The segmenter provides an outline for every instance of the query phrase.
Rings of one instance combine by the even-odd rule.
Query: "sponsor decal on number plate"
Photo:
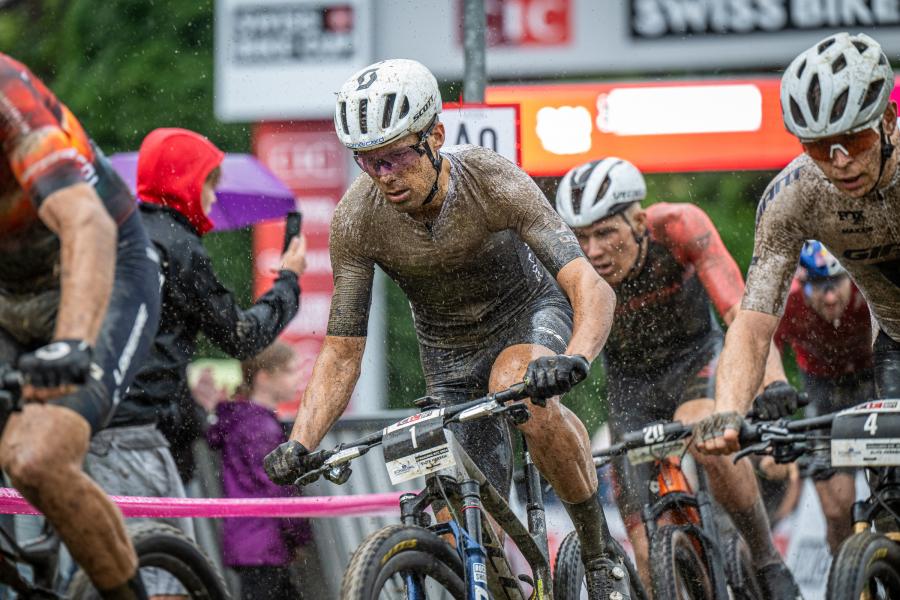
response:
[[[629,462],[633,465],[636,465],[673,456],[680,456],[684,454],[689,440],[685,437],[684,439],[668,441],[629,450],[627,454]]]
[[[893,466],[900,466],[900,438],[893,438],[879,439],[833,439],[831,443],[831,458],[832,466],[837,467]]]
[[[450,450],[449,444],[445,444],[427,449],[412,455],[392,460],[386,463],[391,482],[395,485],[440,470],[454,466],[456,462]]]

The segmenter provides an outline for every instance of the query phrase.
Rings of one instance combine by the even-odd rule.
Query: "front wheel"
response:
[[[554,566],[553,585],[554,596],[556,600],[589,600],[583,563],[581,557],[580,541],[576,532],[572,531],[563,540],[558,549]],[[646,600],[646,596],[635,568],[622,547],[613,539],[616,551],[622,557],[629,575],[631,587],[632,598],[636,600]]]
[[[726,579],[731,590],[734,600],[762,600],[764,597],[757,581],[749,549],[744,540],[737,532],[733,532],[726,538],[724,546]]]
[[[883,536],[869,532],[861,532],[850,537],[842,543],[830,569],[826,596],[827,600],[883,600],[900,598],[900,547],[893,541]]]
[[[409,586],[415,586],[422,590],[421,598],[444,598],[446,593],[455,600],[465,600],[467,592],[463,565],[455,549],[429,530],[421,527],[402,525],[390,525],[369,535],[354,553],[342,581],[340,599],[345,600],[398,600],[410,597]]]
[[[667,525],[658,529],[650,541],[650,566],[654,600],[707,600],[713,597],[713,585],[704,560],[697,550],[698,538],[686,527]]]
[[[125,526],[133,544],[139,561],[139,571],[150,596],[167,594],[184,596],[196,600],[226,600],[230,598],[224,580],[210,560],[197,544],[177,528],[158,522],[140,522]],[[74,576],[67,590],[67,598],[74,600],[94,600],[100,597],[85,573],[79,569]]]

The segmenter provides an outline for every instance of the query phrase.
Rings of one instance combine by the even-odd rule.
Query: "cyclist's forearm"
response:
[[[777,318],[762,313],[741,310],[728,330],[723,351],[720,357],[716,377],[716,411],[734,411],[744,414],[749,408],[766,372],[765,366],[772,333],[777,322]]]
[[[566,351],[569,355],[580,354],[592,360],[599,354],[608,337],[612,324],[616,298],[612,288],[599,276],[585,259],[576,259],[567,264],[558,274],[557,279],[572,305],[574,315],[573,334]]]
[[[116,226],[91,188],[86,183],[56,191],[41,206],[40,215],[45,224],[59,236],[61,247],[60,255],[61,267],[60,281],[61,296],[54,337],[58,339],[82,339],[91,344],[95,342],[107,308],[114,281],[116,248]],[[91,197],[86,198],[88,192],[84,188],[89,188]]]
[[[310,450],[316,448],[327,433],[343,413],[348,404],[360,372],[360,366],[365,345],[365,338],[327,337],[316,361],[311,378],[304,394],[291,434],[291,439],[298,441]]]

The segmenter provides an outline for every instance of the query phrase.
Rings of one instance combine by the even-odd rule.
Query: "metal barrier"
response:
[[[398,517],[376,516],[372,517],[348,517],[312,520],[316,548],[318,555],[322,580],[327,588],[327,598],[337,598],[343,574],[353,552],[370,533],[386,525],[398,523]],[[353,473],[348,482],[341,486],[322,480],[306,488],[305,493],[315,496],[348,495],[382,493],[398,491],[390,482],[380,449],[377,448],[352,463]],[[368,415],[342,418],[323,440],[321,447],[329,448],[341,442],[347,442],[383,428],[410,415],[414,411],[386,411]],[[423,479],[404,483],[405,489],[421,489],[424,485]]]

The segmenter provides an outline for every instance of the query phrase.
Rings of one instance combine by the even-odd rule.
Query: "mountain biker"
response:
[[[616,290],[617,302],[613,326],[602,354],[606,368],[610,423],[614,440],[654,422],[676,420],[692,424],[712,412],[713,375],[723,335],[710,310],[714,306],[727,326],[733,320],[743,288],[741,273],[708,216],[695,205],[683,203],[656,203],[644,209],[640,206],[647,193],[644,177],[632,163],[612,156],[573,167],[561,180],[556,193],[556,210],[573,230],[592,267]],[[772,543],[766,511],[747,461],[734,465],[724,458],[699,456],[716,499],[727,509],[750,548],[761,585],[778,598],[778,590],[793,590],[797,587]],[[614,462],[617,500],[643,577],[649,586],[648,546],[640,511],[649,501],[648,484],[654,476],[651,465],[634,466],[624,459]],[[779,364],[775,361],[767,381],[785,379]]]
[[[91,437],[105,427],[149,348],[157,323],[159,310],[158,259],[144,231],[130,192],[71,112],[22,64],[0,53],[0,132],[5,158],[0,167],[0,365],[16,365],[25,377],[24,409],[9,416],[0,439],[0,463],[16,488],[45,515],[77,561],[89,576],[103,599],[146,599],[146,593],[137,571],[137,559],[118,509],[81,468]]]
[[[716,390],[716,413],[698,425],[701,451],[726,455],[739,449],[738,431],[760,381],[769,341],[776,330],[802,246],[807,239],[817,239],[839,259],[867,301],[878,329],[874,344],[874,384],[877,397],[900,397],[900,193],[896,146],[900,138],[897,129],[897,104],[889,99],[894,86],[894,74],[879,44],[868,35],[841,33],[831,35],[799,55],[784,72],[781,85],[782,114],[787,129],[801,141],[804,150],[773,181],[763,195],[757,211],[755,247],[740,311],[729,329],[720,362]]]
[[[266,469],[274,482],[289,483],[310,467],[304,460],[344,411],[359,374],[364,347],[375,264],[402,287],[412,306],[428,393],[446,405],[462,402],[526,379],[532,399],[530,420],[521,427],[535,462],[563,500],[582,537],[591,598],[630,597],[627,574],[607,545],[610,538],[597,494],[597,481],[585,426],[558,399],[588,373],[590,363],[605,342],[612,318],[614,294],[587,263],[574,237],[527,174],[496,153],[477,146],[444,147],[445,131],[439,120],[441,98],[434,75],[417,61],[399,59],[378,62],[351,76],[338,93],[334,120],[338,138],[351,150],[362,171],[338,204],[331,227],[330,249],[335,285],[327,335],[299,410],[290,440],[266,457]],[[502,420],[481,420],[455,429],[460,441],[495,486],[508,494],[512,469],[508,430]]]
[[[866,401],[873,397],[872,349],[871,345],[870,314],[867,303],[842,266],[819,241],[809,240],[802,248],[799,267],[792,283],[785,309],[774,338],[779,350],[787,344],[793,349],[810,401],[806,416],[832,413]],[[843,540],[852,533],[851,507],[855,499],[855,483],[852,469],[822,468],[814,461],[804,469],[814,481],[827,523],[827,539],[833,555]],[[779,398],[770,398],[767,390],[755,400],[755,413],[762,418],[779,418],[793,412],[790,407],[785,408]]]

